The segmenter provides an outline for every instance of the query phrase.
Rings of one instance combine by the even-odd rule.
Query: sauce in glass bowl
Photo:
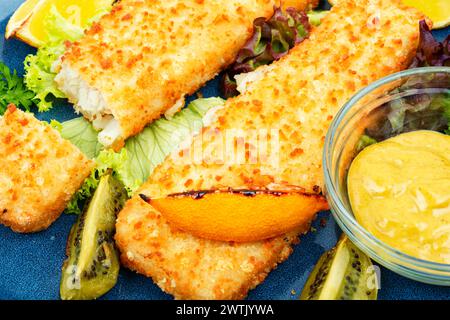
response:
[[[405,253],[418,258],[435,262],[450,264],[450,136],[433,131],[425,130],[419,130],[401,134],[378,143],[370,145],[360,152],[353,161],[350,167],[347,178],[348,194],[354,215],[358,222],[378,239]]]

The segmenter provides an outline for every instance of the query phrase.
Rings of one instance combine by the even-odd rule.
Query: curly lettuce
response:
[[[38,49],[37,53],[28,55],[24,62],[25,74],[24,81],[28,89],[35,93],[35,99],[39,112],[44,112],[50,110],[53,105],[52,98],[65,98],[64,94],[58,89],[54,81],[56,74],[54,71],[54,65],[65,50],[65,41],[74,41],[82,37],[83,33],[82,28],[72,24],[59,13],[54,5],[52,7],[44,22],[45,28],[49,36],[50,41],[42,47]]]
[[[146,181],[153,170],[160,163],[188,136],[199,131],[203,125],[203,119],[206,113],[213,108],[224,104],[224,100],[219,98],[196,99],[170,119],[161,118],[145,128],[140,134],[127,140],[125,145],[119,153],[111,150],[102,150],[97,140],[98,133],[94,130],[89,122],[82,118],[78,118],[62,123],[61,126],[54,124],[60,131],[63,137],[75,144],[83,152],[89,157],[95,159],[97,165],[78,192],[73,197],[66,210],[67,213],[81,214],[83,202],[92,196],[99,183],[100,178],[107,172],[112,171],[114,176],[124,184],[130,196]]]
[[[44,112],[50,110],[54,103],[50,100],[50,96],[57,98],[64,98],[64,94],[58,89],[54,82],[55,73],[51,72],[51,65],[60,55],[64,50],[59,47],[60,46],[54,47],[49,46],[39,49],[36,55],[28,55],[24,61],[25,67],[25,74],[24,81],[28,89],[32,91],[35,95],[34,99],[38,108],[38,112]]]
[[[83,36],[85,30],[92,22],[97,20],[103,15],[109,11],[110,7],[103,9],[87,23],[87,25],[81,27],[71,23],[59,13],[55,6],[52,6],[48,14],[45,18],[44,24],[49,40],[45,45],[39,48],[36,54],[31,54],[27,56],[24,62],[25,74],[24,81],[28,89],[35,93],[35,101],[39,112],[44,112],[50,110],[53,106],[53,98],[65,98],[65,96],[57,87],[54,81],[56,75],[55,66],[63,53],[64,53],[67,41],[73,42],[79,39]]]

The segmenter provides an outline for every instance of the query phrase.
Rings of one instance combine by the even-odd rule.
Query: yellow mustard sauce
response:
[[[348,175],[348,193],[353,212],[359,223],[377,238],[402,252],[418,258],[435,262],[450,264],[450,136],[431,131],[422,130],[402,134],[379,143],[369,146],[359,153],[352,163]]]

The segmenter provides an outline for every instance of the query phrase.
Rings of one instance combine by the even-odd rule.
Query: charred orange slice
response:
[[[180,194],[174,194],[164,198],[154,199],[149,199],[144,195],[140,195],[164,216],[172,226],[199,237],[222,241],[245,242],[259,241],[281,235],[294,230],[305,232],[309,228],[309,224],[317,212],[328,208],[326,200],[321,196],[295,192],[263,191],[235,190],[226,192],[208,191],[199,191]]]

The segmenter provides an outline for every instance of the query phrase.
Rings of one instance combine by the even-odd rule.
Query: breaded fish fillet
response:
[[[140,273],[153,278],[156,284],[165,292],[173,295],[177,299],[242,299],[247,295],[248,291],[263,281],[269,272],[288,257],[292,250],[291,245],[298,240],[296,232],[280,237],[262,242],[239,244],[233,244],[197,238],[187,233],[173,229],[159,212],[155,210],[137,195],[127,202],[118,219],[116,234],[116,242],[121,250],[121,260],[124,265]]]
[[[95,127],[103,131],[99,134],[99,141],[106,146],[114,144],[118,147],[127,138],[140,132],[146,125],[166,112],[173,113],[183,107],[185,96],[194,93],[207,81],[211,79],[222,69],[231,63],[252,32],[252,23],[255,18],[272,16],[275,5],[279,5],[280,0],[131,0],[121,0],[111,13],[105,16],[89,30],[84,38],[73,44],[63,57],[61,69],[56,79],[59,87],[75,105],[75,109],[93,122]],[[305,9],[317,4],[318,0],[291,0],[287,3],[300,9]]]
[[[60,88],[75,105],[75,109],[94,122],[95,127],[103,131],[99,134],[99,141],[103,144],[120,146],[125,139],[140,132],[146,125],[166,112],[173,113],[184,106],[184,96],[194,93],[207,81],[211,79],[222,69],[234,61],[236,55],[251,35],[253,19],[260,17],[269,17],[273,14],[274,6],[280,4],[279,0],[122,0],[114,9],[91,28],[82,39],[72,45],[63,56],[61,68],[56,80]],[[300,9],[305,9],[317,4],[318,0],[290,0],[286,3]]]
[[[242,128],[237,143],[250,142],[255,130],[277,131],[279,136],[279,159],[274,163],[266,163],[264,158],[250,164],[248,156],[244,164],[227,161],[216,164],[211,150],[215,151],[216,136],[209,134],[198,135],[183,151],[183,157],[178,150],[167,158],[150,176],[147,197],[159,198],[169,194],[192,190],[208,190],[223,187],[242,188],[265,187],[284,190],[290,186],[300,187],[307,193],[316,194],[323,190],[323,181],[321,160],[324,140],[329,124],[341,106],[359,90],[375,80],[403,69],[408,66],[416,51],[419,38],[419,20],[424,18],[418,11],[405,7],[395,0],[358,0],[344,2],[332,8],[321,25],[312,31],[311,36],[282,59],[267,67],[260,70],[262,74],[259,80],[249,83],[245,92],[238,97],[228,100],[223,108],[216,111],[211,124],[203,130],[205,134],[212,131],[226,132]],[[203,152],[201,161],[190,155],[197,156],[199,145]],[[248,145],[245,150],[257,149],[259,145]],[[235,150],[226,150],[225,155],[233,154]]]
[[[20,111],[14,106],[10,106],[0,121],[0,223],[10,227],[17,232],[36,232],[47,228],[62,213],[71,197],[80,187],[84,180],[90,173],[94,165],[93,161],[88,159],[73,145],[68,141],[64,140],[57,131],[48,125],[38,120],[31,114]]]
[[[250,160],[248,154],[256,147],[247,142],[251,131],[265,129],[269,132],[275,128],[278,133],[278,162],[260,158],[255,163],[217,162],[210,158],[180,157],[180,153],[192,155],[198,147],[201,151],[215,149],[212,135],[197,135],[179,151],[172,154],[156,169],[139,193],[151,198],[158,198],[188,190],[206,190],[225,187],[282,189],[299,188],[310,194],[321,194],[323,180],[321,163],[324,138],[331,120],[341,106],[358,90],[375,80],[407,67],[417,48],[419,37],[419,20],[425,18],[415,10],[405,7],[397,0],[357,0],[344,2],[334,7],[319,27],[313,30],[310,38],[295,48],[285,57],[266,68],[261,69],[262,74],[253,82],[248,84],[246,92],[235,98],[228,100],[224,108],[217,110],[209,125],[204,131],[222,132],[244,127],[242,135],[233,145],[244,144],[247,150],[245,160]],[[221,243],[192,237],[186,233],[170,231],[167,221],[149,205],[134,197],[119,215],[116,238],[125,264],[132,269],[149,276],[166,291],[179,298],[196,299],[236,298],[245,296],[245,291],[260,282],[280,258],[273,255],[277,251],[284,252],[281,258],[286,259],[290,240],[279,248],[272,247],[282,238],[251,244],[239,244]],[[239,277],[245,269],[240,269],[238,261],[245,261],[261,251],[265,252],[257,261],[258,268],[249,269],[248,277]],[[211,245],[228,253],[224,255],[208,252]],[[222,281],[229,273],[232,280]],[[218,265],[231,266],[222,270]],[[226,150],[226,156],[235,150]],[[173,263],[175,259],[186,264]],[[198,263],[202,263],[202,269],[197,269]],[[214,287],[212,291],[210,281]]]

